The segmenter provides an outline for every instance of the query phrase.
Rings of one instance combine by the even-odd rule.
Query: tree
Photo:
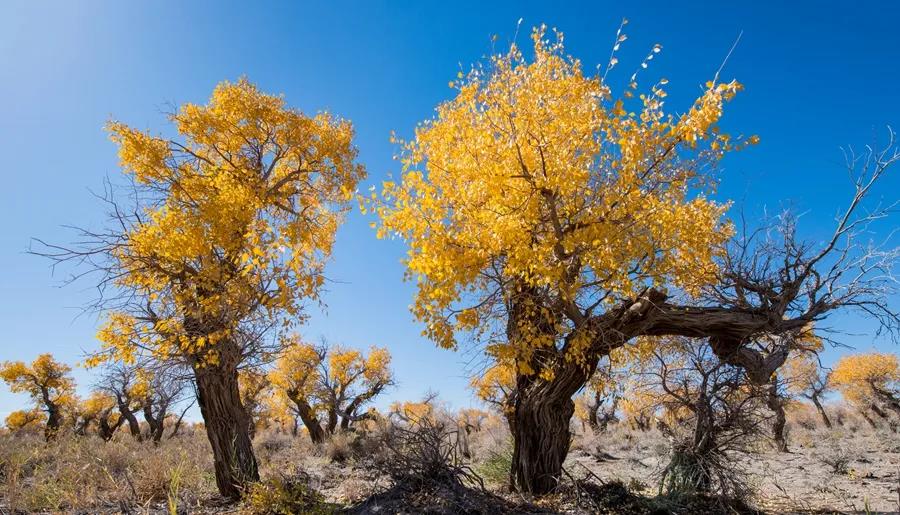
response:
[[[529,61],[516,46],[454,82],[456,97],[439,105],[435,118],[417,127],[413,141],[402,143],[403,174],[366,203],[379,214],[378,236],[397,235],[410,245],[406,267],[418,286],[412,314],[425,325],[424,334],[442,347],[455,349],[460,332],[485,345],[488,355],[499,363],[512,363],[516,374],[513,438],[514,486],[531,493],[545,494],[557,486],[569,445],[573,396],[588,383],[601,359],[636,337],[675,335],[708,339],[716,356],[745,369],[752,380],[763,384],[786,359],[794,335],[837,308],[858,307],[895,329],[900,320],[886,305],[886,276],[874,272],[890,264],[897,253],[867,252],[853,237],[873,215],[855,216],[861,200],[898,155],[891,147],[853,164],[857,190],[832,239],[817,249],[797,240],[787,216],[779,229],[737,233],[724,216],[727,206],[707,197],[715,182],[715,164],[727,153],[757,139],[729,137],[716,126],[725,105],[742,87],[736,82],[710,81],[694,104],[678,117],[663,113],[665,79],[635,99],[636,76],[620,98],[614,98],[604,75],[586,76],[579,61],[564,54],[561,34],[551,43],[542,28],[533,31],[534,57]],[[768,334],[785,336],[767,347],[755,345]]]
[[[832,428],[832,423],[826,412],[822,403],[823,396],[829,392],[832,388],[830,372],[822,367],[817,354],[809,352],[802,352],[791,355],[785,365],[785,375],[789,392],[807,399],[812,402],[820,416],[826,428]]]
[[[831,377],[832,383],[850,403],[856,406],[865,416],[865,412],[871,410],[884,417],[884,407],[900,415],[900,366],[896,354],[872,352],[842,357],[835,365]],[[867,417],[870,424],[875,424]]]
[[[165,430],[165,421],[170,414],[172,408],[183,400],[187,386],[186,380],[177,370],[165,369],[160,369],[153,371],[145,369],[137,369],[138,384],[137,388],[140,392],[139,403],[148,427],[148,436],[155,445],[161,440]],[[178,430],[174,428],[173,434]]]
[[[130,434],[138,441],[143,441],[143,434],[136,414],[142,410],[142,401],[147,395],[147,383],[140,380],[137,367],[119,362],[108,364],[101,373],[101,378],[97,388],[101,391],[106,393],[114,399],[121,419],[128,424]]]
[[[252,369],[244,369],[239,372],[238,381],[241,400],[249,419],[249,426],[248,428],[251,439],[255,437],[257,425],[260,421],[265,410],[264,400],[269,392],[270,384],[265,374],[259,371]]]
[[[38,432],[45,427],[47,417],[43,411],[39,408],[35,408],[30,410],[17,410],[10,413],[5,420],[6,427],[12,432],[17,433],[27,433]]]
[[[282,340],[270,336],[271,328],[285,329],[303,320],[301,305],[306,300],[318,301],[324,264],[330,255],[336,231],[364,169],[355,162],[352,124],[324,112],[312,117],[287,107],[283,98],[263,93],[243,78],[235,83],[223,82],[216,87],[207,105],[185,104],[169,117],[180,135],[170,140],[112,121],[107,127],[118,148],[122,170],[134,181],[130,205],[121,205],[108,194],[112,222],[104,232],[83,231],[82,244],[72,249],[49,245],[40,253],[59,261],[75,261],[100,272],[99,283],[104,294],[95,306],[106,312],[106,320],[98,335],[104,347],[91,363],[109,359],[132,363],[143,354],[164,363],[179,363],[192,371],[207,434],[213,450],[217,486],[222,494],[237,499],[246,483],[258,480],[257,466],[249,438],[247,416],[240,403],[237,370],[277,351]]]
[[[279,359],[269,377],[272,384],[278,389],[293,403],[313,442],[323,443],[327,435],[333,434],[339,429],[348,430],[352,423],[366,417],[360,409],[394,382],[390,367],[390,356],[387,349],[372,347],[368,355],[364,355],[358,350],[307,344],[296,340]]]
[[[81,403],[80,410],[81,417],[80,424],[82,432],[86,432],[90,425],[96,423],[98,435],[105,441],[109,441],[112,437],[117,429],[125,422],[125,418],[115,411],[117,407],[117,402],[115,397],[106,391],[97,389],[91,392],[90,396]]]
[[[19,361],[15,362],[5,361],[0,368],[0,376],[9,386],[11,391],[15,393],[25,393],[30,396],[37,409],[42,410],[46,415],[45,438],[49,440],[56,436],[61,427],[66,411],[74,407],[76,400],[74,390],[75,384],[70,375],[71,368],[65,364],[55,361],[50,353],[45,353],[38,356],[30,365]]]
[[[507,420],[511,428],[514,423],[514,397],[516,382],[516,375],[514,365],[510,363],[496,362],[481,374],[472,378],[470,382],[470,386],[478,398],[493,408]]]
[[[746,452],[767,418],[768,385],[758,386],[749,384],[743,368],[726,363],[715,355],[707,341],[689,338],[661,338],[650,360],[642,369],[640,382],[657,404],[671,413],[678,412],[679,423],[660,423],[660,428],[674,443],[670,461],[661,474],[661,490],[670,493],[717,493],[727,496],[739,496],[746,491],[740,471],[734,464],[733,452]]]

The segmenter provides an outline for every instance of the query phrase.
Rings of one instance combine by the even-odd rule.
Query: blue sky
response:
[[[389,134],[409,135],[417,122],[431,116],[434,106],[454,93],[447,85],[458,71],[491,52],[493,34],[499,50],[510,44],[519,18],[524,19],[519,41],[525,43],[529,27],[543,23],[565,31],[568,51],[589,66],[606,63],[615,31],[623,16],[631,21],[617,73],[627,77],[655,42],[664,46],[647,75],[670,78],[670,108],[687,108],[689,99],[714,73],[740,31],[744,33],[722,76],[742,81],[747,88],[726,110],[724,125],[735,132],[760,135],[762,143],[725,161],[720,196],[733,199],[752,216],[790,204],[803,213],[801,232],[812,239],[824,237],[837,210],[851,193],[838,147],[849,144],[861,146],[885,135],[886,124],[900,128],[900,68],[897,63],[899,3],[761,3],[689,5],[685,2],[509,2],[360,2],[356,3],[101,2],[6,1],[0,7],[0,137],[3,185],[0,191],[0,324],[3,328],[0,359],[30,360],[43,351],[74,364],[94,343],[96,319],[78,310],[92,295],[89,282],[59,288],[63,275],[51,276],[47,261],[25,254],[32,236],[63,243],[73,238],[62,225],[98,226],[104,212],[88,190],[101,188],[104,177],[117,175],[115,149],[101,128],[112,116],[137,127],[163,130],[167,103],[204,102],[217,82],[245,75],[267,92],[283,93],[290,104],[310,113],[326,109],[353,120],[361,159],[371,175],[362,190],[398,170]],[[422,338],[408,310],[414,287],[402,281],[403,243],[376,240],[366,218],[355,211],[339,232],[325,313],[315,313],[303,335],[356,346],[387,345],[393,353],[398,386],[384,398],[412,399],[433,388],[457,408],[473,403],[466,388],[466,355],[437,349]],[[860,350],[897,348],[864,335],[871,325],[843,315],[834,324],[859,335],[845,338]],[[900,169],[874,192],[889,202],[900,197]],[[0,417],[24,401],[0,388]],[[91,383],[91,372],[75,369],[83,393]],[[844,351],[827,351],[828,362]],[[897,227],[896,219],[878,230]]]

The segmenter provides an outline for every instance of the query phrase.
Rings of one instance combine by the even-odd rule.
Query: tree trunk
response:
[[[232,499],[239,499],[248,483],[259,481],[258,468],[248,431],[248,418],[240,400],[236,367],[227,365],[207,366],[201,368],[195,367],[195,372],[199,405],[213,453],[216,482],[220,493]]]
[[[538,495],[550,493],[558,485],[562,472],[562,465],[568,452],[570,441],[570,420],[574,412],[574,403],[569,396],[554,396],[549,388],[542,388],[532,394],[519,394],[515,414],[516,423],[512,433],[514,442],[512,462],[514,485],[520,491]]]
[[[141,433],[140,425],[135,415],[126,402],[122,401],[118,405],[121,417],[124,417],[128,424],[131,435],[140,442],[144,439]]]
[[[48,417],[45,429],[45,440],[48,441],[53,440],[56,436],[62,423],[62,415],[59,408],[52,403],[48,402],[46,407],[47,409]]]
[[[312,442],[317,444],[325,442],[325,431],[316,417],[313,409],[305,400],[297,396],[290,396],[298,409],[299,416],[307,429]],[[295,425],[296,428],[296,420]]]
[[[859,411],[861,415],[873,429],[874,429],[878,428],[875,422],[866,412],[866,410],[859,410]]]
[[[568,453],[571,438],[570,421],[574,411],[573,395],[583,386],[594,371],[594,367],[586,367],[560,359],[554,369],[553,379],[547,380],[537,375],[518,374],[516,389],[513,399],[512,423],[510,429],[513,436],[513,449],[511,479],[511,487],[530,494],[541,495],[551,492],[559,483],[562,473],[562,465]]]
[[[811,399],[813,403],[821,417],[826,428],[832,428],[832,424],[826,412],[819,399],[819,395],[812,395]]]
[[[773,439],[779,452],[788,452],[788,448],[784,432],[786,424],[786,419],[783,400],[777,390],[777,378],[769,387],[767,399],[767,407],[775,413],[775,419],[772,427],[773,435]]]

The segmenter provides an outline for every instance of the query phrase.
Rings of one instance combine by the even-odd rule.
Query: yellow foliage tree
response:
[[[356,163],[352,124],[325,112],[311,117],[287,106],[282,97],[265,94],[243,79],[217,85],[207,105],[186,104],[169,116],[179,135],[171,140],[112,121],[107,128],[118,147],[121,168],[135,182],[137,206],[113,206],[113,226],[107,233],[86,232],[87,248],[64,249],[52,256],[60,260],[89,257],[104,274],[100,284],[126,292],[111,308],[98,335],[104,349],[88,362],[116,359],[132,363],[142,354],[164,362],[176,361],[189,367],[195,375],[200,409],[213,450],[217,484],[222,495],[237,498],[247,482],[259,479],[248,431],[247,416],[240,403],[237,369],[278,350],[265,347],[274,340],[262,334],[274,326],[288,327],[302,320],[301,306],[304,300],[319,300],[323,266],[330,256],[336,231],[364,169]]]
[[[75,395],[75,384],[70,375],[71,368],[63,363],[55,361],[50,353],[39,355],[30,365],[23,362],[4,362],[0,367],[0,377],[8,384],[11,391],[15,393],[24,393],[30,396],[37,410],[42,410],[46,415],[45,437],[49,440],[54,437],[60,429],[65,415],[73,409],[77,402]]]
[[[294,404],[297,414],[305,425],[312,440],[317,443],[323,442],[327,435],[334,434],[339,426],[341,430],[348,430],[351,424],[367,416],[359,410],[394,382],[390,366],[390,355],[385,348],[372,347],[367,355],[357,350],[340,347],[316,346],[295,340],[279,359],[269,378],[274,387]]]
[[[639,94],[636,74],[622,93],[616,95],[601,74],[588,75],[579,60],[565,54],[561,33],[549,37],[543,27],[532,31],[533,57],[528,57],[516,46],[453,80],[454,97],[438,106],[434,118],[417,126],[413,140],[401,142],[402,176],[361,202],[378,214],[377,236],[398,237],[408,242],[407,277],[417,281],[413,315],[424,324],[423,334],[443,348],[455,348],[460,332],[485,344],[489,356],[515,371],[512,486],[540,495],[557,486],[569,445],[569,423],[574,410],[573,396],[588,383],[601,359],[641,335],[708,338],[717,357],[746,369],[753,382],[765,382],[788,356],[751,345],[767,335],[792,335],[841,306],[863,306],[887,325],[894,321],[875,270],[879,254],[839,245],[861,225],[855,213],[870,187],[896,159],[888,150],[874,155],[832,240],[816,252],[794,240],[793,224],[781,227],[782,240],[757,243],[752,237],[733,240],[734,229],[723,217],[728,206],[709,198],[716,185],[715,166],[723,156],[757,139],[728,136],[718,126],[725,104],[742,89],[738,82],[709,81],[693,103],[676,116],[665,111],[667,80],[661,79]],[[830,269],[816,266],[832,251],[861,257]],[[852,263],[870,263],[861,274],[843,274]],[[660,51],[657,45],[643,64]],[[830,280],[842,288],[825,288]]]
[[[868,353],[844,356],[835,365],[830,379],[834,385],[850,403],[858,407],[863,414],[867,411],[872,410],[880,416],[886,416],[882,408],[886,407],[900,415],[900,365],[896,354],[872,352]]]
[[[125,422],[125,418],[114,411],[117,406],[116,398],[108,392],[103,390],[95,390],[80,405],[80,414],[79,429],[81,433],[85,433],[91,424],[96,423],[98,435],[106,441],[110,440],[118,428]]]
[[[30,410],[17,410],[10,413],[5,420],[6,427],[13,433],[27,433],[38,432],[45,426],[46,416],[43,411],[38,408],[34,408]]]
[[[483,338],[490,327],[504,327],[505,333],[487,351],[500,363],[511,363],[519,377],[517,405],[518,428],[561,435],[550,449],[523,448],[543,439],[514,433],[519,487],[540,494],[554,487],[568,446],[567,427],[574,408],[571,397],[589,380],[599,357],[628,340],[609,341],[596,314],[618,312],[619,302],[639,298],[649,285],[667,285],[694,293],[715,277],[717,251],[733,232],[721,219],[726,207],[703,195],[713,185],[702,171],[739,143],[715,128],[723,107],[741,88],[737,82],[709,83],[694,105],[679,117],[664,114],[664,80],[640,97],[636,113],[625,104],[635,87],[616,100],[601,77],[584,75],[580,61],[564,54],[561,33],[551,43],[542,28],[533,31],[534,57],[529,62],[515,44],[508,53],[492,58],[489,68],[476,67],[454,84],[457,97],[438,106],[436,118],[418,127],[413,141],[403,143],[403,175],[399,182],[386,182],[382,195],[369,202],[380,217],[379,235],[397,234],[409,243],[408,274],[417,278],[418,291],[412,312],[426,325],[425,334],[443,348],[456,347],[455,332],[470,331]],[[555,399],[536,405],[544,390],[553,390]],[[553,412],[554,428],[540,422],[546,410]],[[507,323],[490,323],[500,315]]]

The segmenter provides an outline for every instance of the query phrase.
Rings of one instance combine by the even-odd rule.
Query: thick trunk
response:
[[[775,415],[772,428],[774,442],[779,452],[788,452],[788,448],[784,432],[786,424],[786,419],[783,400],[777,390],[777,383],[770,384],[767,400],[767,406]]]
[[[47,411],[48,417],[45,429],[45,439],[49,441],[55,438],[59,431],[62,421],[62,415],[59,407],[52,403],[47,402]]]
[[[812,395],[811,399],[818,412],[821,417],[826,428],[832,428],[832,424],[826,412],[819,399],[819,395]]]
[[[144,417],[148,425],[148,435],[155,445],[159,443],[164,433],[164,422],[167,409],[165,405],[161,405],[159,412],[154,415],[152,402],[145,402],[143,411]]]
[[[569,423],[574,410],[574,404],[570,398],[555,398],[544,395],[521,396],[516,408],[516,424],[514,434],[513,463],[515,486],[519,491],[540,495],[551,492],[558,484],[562,473],[562,464],[568,452],[570,441],[570,432]]]
[[[549,493],[558,485],[562,474],[562,465],[568,453],[571,438],[570,421],[574,411],[573,395],[582,387],[593,372],[591,368],[586,369],[568,362],[561,362],[561,366],[557,367],[552,380],[548,381],[536,376],[519,375],[514,402],[513,420],[510,429],[513,436],[512,487],[520,491],[537,495]]]
[[[248,418],[240,400],[236,367],[221,365],[195,368],[198,398],[199,405],[213,453],[216,482],[220,493],[224,496],[234,499],[239,499],[248,483],[259,481],[258,469],[248,430]]]
[[[326,431],[328,435],[334,434],[338,424],[338,418],[337,411],[336,407],[333,407],[328,410]]]
[[[133,437],[139,441],[143,440],[139,422],[133,412],[126,403],[119,403],[120,416],[123,417],[128,424],[130,433]]]
[[[323,443],[325,440],[325,430],[323,429],[312,408],[304,399],[296,396],[291,397],[298,409],[298,413],[301,419],[308,431],[310,437],[313,443]],[[296,420],[295,425],[296,428]]]
[[[113,436],[115,432],[124,422],[124,417],[119,416],[115,424],[110,425],[109,421],[110,413],[107,412],[98,417],[98,428],[100,437],[105,441],[109,441]]]

